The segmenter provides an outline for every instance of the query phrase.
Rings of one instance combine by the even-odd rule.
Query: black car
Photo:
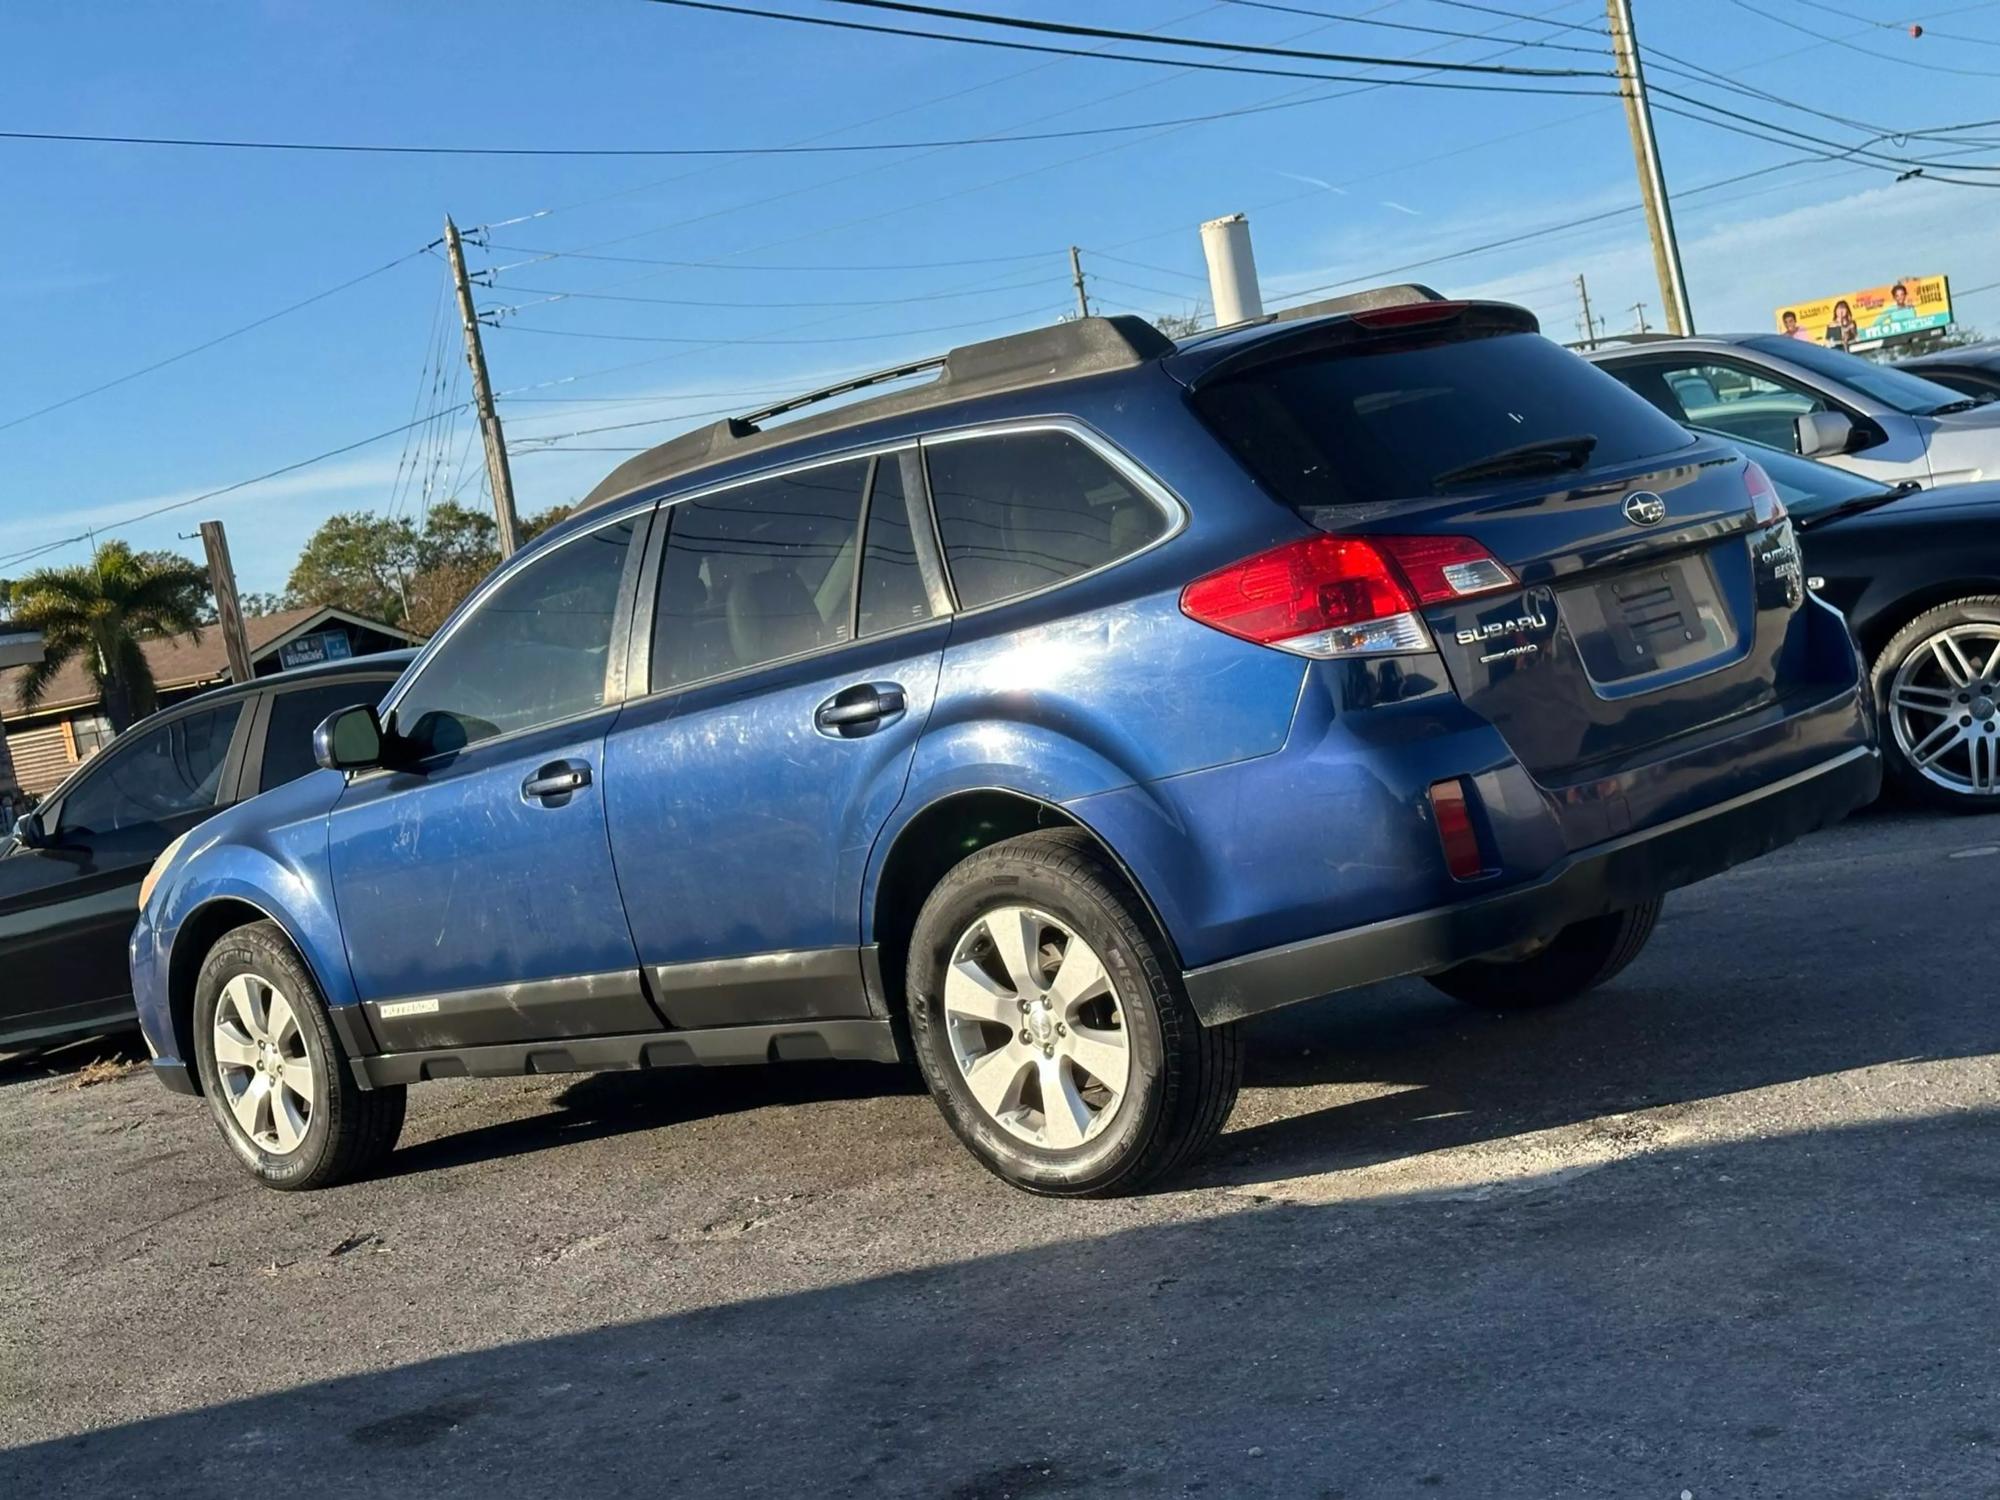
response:
[[[312,731],[334,710],[380,699],[416,652],[399,651],[281,673],[198,695],[136,723],[64,782],[0,844],[0,1045],[16,1045],[111,1029],[134,1022],[126,946],[137,915],[139,886],[150,865],[172,841],[225,807],[313,771]]]
[[[2000,399],[2000,341],[1990,341],[1981,344],[1946,350],[1897,362],[1897,367],[1975,399],[1990,400]]]
[[[1890,489],[1854,474],[1761,445],[1740,445],[1770,475],[1800,531],[1807,585],[1843,612],[1870,667],[1889,767],[1900,785],[1921,800],[1962,811],[2000,811],[2000,574],[2000,482],[1963,483],[1924,490],[1911,485]]]

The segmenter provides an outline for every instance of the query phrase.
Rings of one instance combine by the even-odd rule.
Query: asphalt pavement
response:
[[[1142,1200],[1076,1205],[1025,1198],[984,1174],[955,1144],[910,1076],[863,1065],[422,1085],[389,1176],[318,1195],[273,1194],[239,1173],[200,1103],[169,1094],[89,1047],[0,1062],[0,1496],[308,1494],[1060,1497],[1065,1496],[2000,1496],[2000,987],[1993,978],[2000,819],[1871,815],[1674,897],[1647,953],[1612,986],[1570,1009],[1502,1020],[1469,1011],[1412,982],[1296,1008],[1251,1024],[1247,1085],[1228,1134],[1192,1180]]]

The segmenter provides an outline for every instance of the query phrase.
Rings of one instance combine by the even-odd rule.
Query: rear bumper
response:
[[[1273,948],[1191,970],[1184,976],[1194,1008],[1204,1024],[1220,1024],[1330,993],[1401,976],[1434,972],[1531,938],[1548,937],[1571,923],[1629,907],[1757,857],[1831,823],[1875,799],[1881,783],[1880,756],[1872,747],[1865,746],[1710,807],[1574,852],[1535,881],[1455,904]]]

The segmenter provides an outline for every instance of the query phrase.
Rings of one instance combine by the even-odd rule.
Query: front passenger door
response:
[[[329,860],[351,971],[377,1041],[388,1051],[428,1050],[657,1029],[658,1019],[643,995],[606,833],[602,743],[623,696],[623,647],[644,514],[574,535],[540,551],[492,586],[458,619],[388,710],[392,747],[401,742],[400,768],[353,776],[330,816]]]

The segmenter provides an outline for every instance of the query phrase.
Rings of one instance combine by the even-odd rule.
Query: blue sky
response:
[[[101,3],[10,8],[0,24],[8,129],[513,146],[691,146],[907,140],[1146,122],[1339,91],[1351,95],[1167,132],[890,154],[689,161],[328,156],[0,141],[0,423],[214,336],[426,245],[449,210],[465,228],[555,210],[489,231],[473,265],[504,268],[481,306],[523,305],[487,339],[524,511],[576,497],[624,454],[720,408],[1053,318],[1073,307],[1066,246],[1081,244],[1095,302],[1114,311],[1189,311],[1205,294],[1197,224],[1247,210],[1267,297],[1357,277],[1636,202],[1632,155],[1618,101],[1309,84],[865,36],[623,0],[421,3],[190,0],[175,6]],[[353,442],[466,393],[455,337],[441,375],[428,373],[445,279],[441,261],[420,253],[347,291],[156,373],[0,431],[0,555],[16,553]],[[1894,180],[1892,173],[1821,161],[1679,201],[1678,216],[1696,316],[1706,328],[1766,326],[1773,304],[1916,273],[1946,272],[1960,290],[2000,283],[2000,192]],[[1754,0],[1634,0],[1645,43],[1790,98],[1902,130],[1982,119],[2000,97],[2000,3],[1895,9],[1877,0]],[[243,587],[279,589],[301,542],[333,510],[422,505],[423,485],[485,504],[470,419],[462,416],[110,534],[199,554],[181,535],[209,516],[226,520]],[[1302,8],[1491,35],[1474,42],[1203,0],[991,0],[991,11],[1322,50],[1472,60],[1525,40],[1592,45],[1556,23],[1601,24],[1598,0],[1493,0],[1547,21],[1532,25],[1435,0],[1296,0]],[[1575,337],[1577,272],[1613,331],[1661,314],[1639,215],[1409,272],[1446,290],[1521,299],[1557,337]],[[1662,116],[1662,152],[1675,193],[1799,154]],[[2000,332],[2000,288],[1961,297],[1961,319]],[[1534,67],[1603,66],[1595,57],[1530,47],[1500,60]],[[1747,112],[1850,142],[1855,133],[1735,97]],[[820,0],[773,0],[774,8],[897,23]],[[542,255],[554,251],[725,264],[681,267]],[[1865,19],[1927,24],[1919,41]],[[658,424],[537,443],[590,426]],[[528,306],[555,291],[598,293]]]

